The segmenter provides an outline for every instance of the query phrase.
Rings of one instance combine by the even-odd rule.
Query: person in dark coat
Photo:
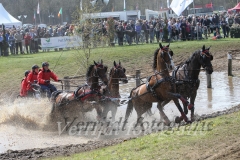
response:
[[[116,27],[116,31],[118,38],[118,44],[121,46],[123,46],[123,40],[124,34],[124,30],[123,26],[121,22],[119,22],[119,24],[117,28]]]

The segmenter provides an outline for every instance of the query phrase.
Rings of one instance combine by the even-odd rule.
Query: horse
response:
[[[184,108],[184,113],[188,115],[188,109],[191,110],[191,121],[194,121],[194,104],[198,89],[200,84],[199,75],[202,66],[205,69],[208,74],[212,74],[213,70],[213,68],[211,62],[213,60],[213,56],[209,53],[210,47],[206,49],[204,44],[202,48],[203,49],[194,52],[190,58],[181,66],[176,67],[173,71],[172,75],[176,80],[176,91],[186,99],[190,99],[190,103],[188,105],[185,103],[183,104]],[[161,103],[159,107],[162,109],[160,111],[162,115],[163,113],[163,107],[170,101],[163,101],[165,102]],[[165,117],[167,122],[168,121],[169,121],[167,117]],[[179,121],[183,120],[182,119],[181,117],[178,121]]]
[[[100,85],[99,84],[99,78],[100,78],[106,86],[108,83],[107,74],[106,76],[107,70],[107,66],[103,65],[103,63],[101,59],[101,63],[96,63],[94,60],[94,65],[90,65],[87,72],[86,76],[87,78],[87,84],[89,85],[80,86],[76,91],[68,93],[69,92],[64,92],[56,91],[52,93],[51,98],[52,104],[51,119],[54,120],[60,113],[60,116],[64,117],[66,123],[68,118],[73,117],[72,123],[75,119],[79,117],[80,112],[84,113],[93,110],[93,108],[95,108],[97,112],[97,118],[99,119],[101,116],[102,112],[102,108],[98,105],[94,104],[94,102],[98,102],[101,97],[103,90],[102,90]]]
[[[183,110],[178,100],[179,99],[183,101],[184,103],[188,103],[187,102],[181,95],[177,94],[176,93],[176,89],[174,85],[175,84],[173,79],[170,75],[169,73],[169,69],[172,69],[174,64],[172,59],[173,53],[169,48],[169,45],[165,46],[162,46],[160,42],[159,47],[154,53],[154,59],[153,64],[154,74],[148,78],[147,82],[142,84],[141,85],[137,87],[132,89],[129,97],[130,99],[128,102],[127,108],[125,116],[126,121],[129,117],[134,107],[137,113],[137,124],[141,124],[143,119],[141,115],[150,109],[151,109],[152,105],[153,102],[157,102],[160,103],[167,100],[168,101],[173,100],[185,121],[189,123],[190,122],[183,111]],[[142,128],[144,128],[143,125]]]
[[[102,119],[106,119],[107,117],[108,112],[111,111],[112,115],[112,120],[113,122],[115,121],[115,117],[117,110],[118,105],[119,107],[119,98],[121,98],[119,92],[119,81],[121,81],[124,83],[129,83],[125,74],[126,70],[124,67],[122,67],[120,60],[118,65],[114,60],[113,65],[114,65],[110,71],[109,75],[109,79],[108,88],[107,87],[105,94],[104,92],[104,96],[106,96],[106,98],[104,101],[100,102],[103,107]]]

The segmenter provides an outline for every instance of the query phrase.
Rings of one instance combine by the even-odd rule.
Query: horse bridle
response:
[[[169,52],[172,51],[167,47],[163,47],[165,48],[161,49],[162,53],[161,51],[161,56],[160,56],[163,60],[165,63],[167,67],[168,69],[169,67],[168,63],[171,61],[172,61],[172,57],[171,57]],[[166,53],[167,53],[169,57],[169,59],[170,60],[166,61],[163,54]],[[166,50],[167,48],[167,52]]]
[[[116,66],[113,66],[115,67],[111,69],[114,69],[114,73],[118,72],[118,70],[120,70],[124,72],[125,73],[124,69],[125,70],[126,69],[119,65]],[[119,79],[119,74],[118,77]],[[119,67],[120,67],[120,68],[119,69]]]
[[[104,65],[100,64],[97,65],[95,65],[96,67],[96,71],[95,69],[94,73],[92,77],[99,78],[100,77],[100,78],[102,81],[102,79],[103,78],[107,78],[106,74],[104,74],[104,77],[103,77],[101,78],[101,77],[102,76],[99,76],[98,71],[98,70],[102,70],[105,69]],[[101,67],[102,65],[102,69]],[[89,79],[89,78],[88,77],[88,79]]]

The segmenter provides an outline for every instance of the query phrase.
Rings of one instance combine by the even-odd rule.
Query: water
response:
[[[10,149],[13,150],[19,150],[33,148],[40,148],[57,146],[62,145],[85,143],[90,140],[97,140],[97,137],[82,136],[70,136],[66,134],[59,136],[58,131],[51,131],[51,125],[49,125],[47,120],[50,112],[51,106],[50,102],[43,100],[39,101],[31,100],[20,100],[13,103],[5,103],[0,105],[0,153],[5,152]],[[214,72],[212,75],[212,89],[207,89],[206,77],[205,73],[200,73],[200,79],[201,81],[197,97],[195,103],[195,114],[201,115],[223,110],[231,107],[240,103],[239,95],[240,97],[240,77],[228,77],[227,73],[219,72]],[[132,78],[128,84],[120,84],[120,93],[122,97],[122,100],[127,100],[131,89],[135,87],[135,82]],[[173,120],[174,116],[179,116],[179,112],[173,103],[171,102],[165,106],[165,112],[169,119]],[[126,104],[119,107],[116,120],[125,116]],[[155,114],[149,119],[160,119],[159,112],[154,103],[151,111]],[[113,138],[126,137],[124,133],[117,136],[101,136],[98,140],[101,140]],[[131,116],[131,121],[136,121],[136,113],[134,110]],[[97,114],[91,113],[89,113],[93,120]]]
[[[200,86],[198,90],[197,95],[195,102],[195,113],[199,115],[212,113],[218,111],[224,110],[229,108],[238,104],[240,104],[240,100],[239,98],[240,94],[239,89],[240,91],[240,78],[238,77],[228,77],[226,72],[215,72],[211,75],[212,79],[212,89],[208,89],[207,87],[206,76],[205,72],[201,72],[199,77],[200,79]],[[170,117],[175,117],[173,116],[179,115],[179,113],[173,102],[171,102],[164,107],[166,115]],[[133,89],[136,85],[134,80],[130,80],[129,83],[121,86],[121,95],[125,97],[128,97],[132,87]],[[152,111],[156,114],[153,115],[159,118],[159,113],[155,103],[154,105],[153,103]],[[126,109],[126,105],[125,105],[120,108],[124,111]]]

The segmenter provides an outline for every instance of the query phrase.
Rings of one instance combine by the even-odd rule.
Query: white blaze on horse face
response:
[[[173,60],[169,52],[168,53],[170,59],[171,65],[170,64],[170,69],[173,69],[175,65],[174,64]]]

